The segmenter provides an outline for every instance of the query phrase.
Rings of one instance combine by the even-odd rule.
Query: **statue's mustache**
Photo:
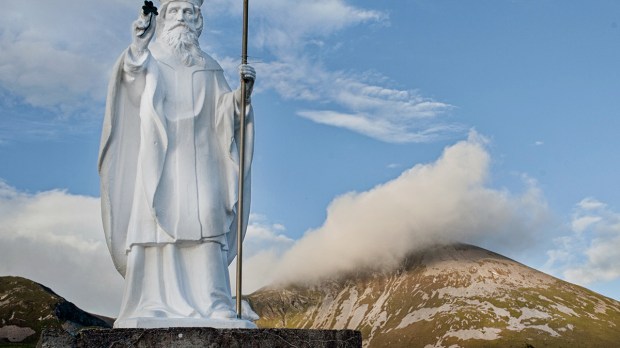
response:
[[[193,32],[195,32],[195,29],[185,23],[177,23],[167,28],[168,31],[171,31],[175,29],[180,27],[184,28],[188,31]]]

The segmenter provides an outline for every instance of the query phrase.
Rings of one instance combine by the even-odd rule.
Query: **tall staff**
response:
[[[237,212],[237,257],[236,280],[236,302],[237,318],[242,319],[242,243],[243,227],[243,199],[244,185],[245,161],[246,105],[246,80],[242,76],[241,83],[240,132],[239,157],[240,155],[239,164]],[[248,14],[248,4],[249,0],[244,0],[242,48],[242,65],[247,64]]]

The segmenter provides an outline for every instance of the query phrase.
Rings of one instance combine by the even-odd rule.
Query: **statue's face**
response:
[[[165,16],[165,25],[166,29],[171,30],[177,27],[183,28],[183,25],[187,26],[193,29],[195,28],[196,21],[197,17],[195,8],[193,4],[187,2],[181,1],[174,1],[168,4],[166,11]]]
[[[162,13],[158,18],[158,24],[157,31],[158,39],[168,45],[185,66],[191,66],[197,63],[204,62],[198,39],[202,30],[203,20],[199,7],[187,1],[170,1],[162,9]]]

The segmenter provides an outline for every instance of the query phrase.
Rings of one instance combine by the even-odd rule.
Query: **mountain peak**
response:
[[[262,289],[250,296],[253,307],[260,316],[259,326],[334,329],[356,329],[363,332],[365,347],[430,347],[479,346],[492,342],[501,346],[567,346],[577,342],[597,346],[611,346],[620,340],[620,303],[575,285],[562,281],[498,254],[466,243],[432,247],[409,255],[397,269],[381,272],[352,274],[314,284],[300,284]]]

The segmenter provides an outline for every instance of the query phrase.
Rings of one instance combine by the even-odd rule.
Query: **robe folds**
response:
[[[220,243],[227,252],[226,258],[229,265],[236,255],[237,200],[239,167],[239,141],[240,133],[238,101],[224,78],[223,70],[215,60],[205,54],[203,63],[188,67],[178,63],[156,41],[149,49],[135,57],[129,49],[124,52],[114,66],[109,87],[99,157],[103,225],[107,244],[116,268],[123,277],[127,271],[127,256],[133,245],[145,246],[186,245],[208,241]],[[244,181],[244,203],[243,230],[245,235],[249,216],[251,164],[253,151],[253,111],[249,105],[246,117],[246,151]]]

